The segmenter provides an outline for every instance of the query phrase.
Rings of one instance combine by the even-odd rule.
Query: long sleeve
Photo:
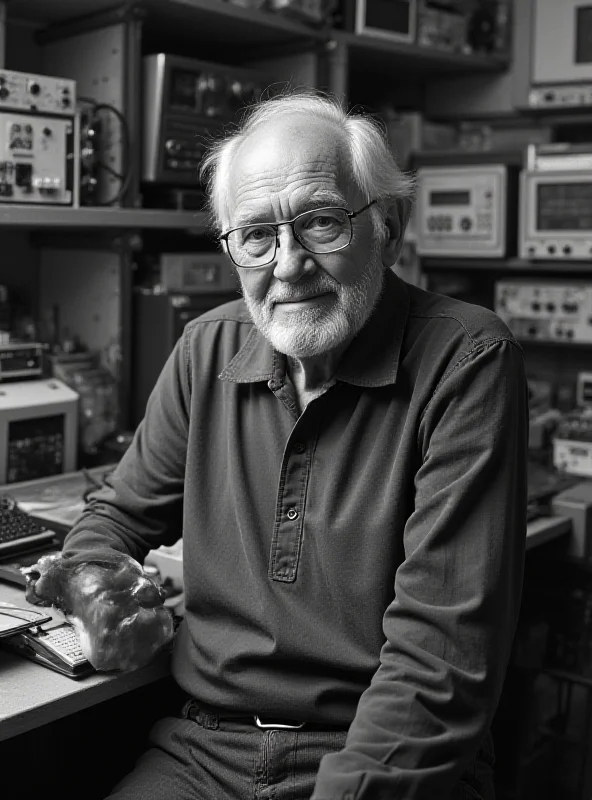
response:
[[[500,337],[475,346],[443,375],[424,410],[418,430],[418,467],[415,479],[415,506],[404,529],[405,557],[396,574],[395,597],[383,617],[384,640],[379,667],[361,698],[343,750],[323,758],[312,800],[432,800],[447,798],[487,732],[500,696],[520,607],[526,530],[527,391],[521,351],[514,341]]]
[[[183,493],[189,422],[190,389],[188,346],[185,333],[179,340],[167,362],[148,401],[145,418],[138,428],[130,446],[115,470],[106,481],[106,487],[91,494],[83,512],[65,541],[63,551],[65,558],[80,557],[90,550],[109,548],[129,554],[141,562],[149,550],[163,544],[171,544],[181,537]]]

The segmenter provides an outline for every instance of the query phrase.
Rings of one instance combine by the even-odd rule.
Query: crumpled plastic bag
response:
[[[27,581],[26,599],[35,605],[55,606],[75,628],[79,637],[83,654],[96,669],[102,671],[128,671],[148,664],[173,638],[174,627],[172,614],[163,605],[165,594],[161,587],[144,573],[139,563],[130,556],[116,551],[101,551],[95,554],[65,558],[59,553],[42,556],[37,563],[23,570]]]

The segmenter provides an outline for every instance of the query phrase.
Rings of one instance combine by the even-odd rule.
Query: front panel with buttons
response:
[[[0,384],[0,485],[39,478],[73,470],[76,466],[78,446],[78,394],[57,378],[12,381]]]
[[[495,291],[495,311],[506,323],[517,339],[546,342],[558,342],[588,344],[592,344],[592,284],[575,281],[544,281],[513,279],[496,282]]]
[[[241,110],[265,94],[273,94],[273,81],[266,75],[252,68],[224,65],[162,53],[155,53],[143,57],[143,153],[142,180],[148,184],[163,184],[177,187],[199,187],[199,169],[209,143],[225,126],[238,121]]]
[[[417,216],[417,251],[422,256],[501,257],[506,256],[506,216],[507,166],[500,164],[445,167],[436,166],[422,167],[417,171],[418,187]]]
[[[529,260],[578,261],[590,261],[592,257],[592,174],[589,169],[583,168],[578,170],[526,170],[521,174],[520,191],[520,257]]]
[[[74,169],[75,131],[73,119],[20,113],[0,110],[0,203],[14,203],[72,205],[74,200]]]
[[[41,75],[4,70],[0,70],[0,109],[41,113],[64,116],[73,116],[76,105],[76,83],[72,80]]]

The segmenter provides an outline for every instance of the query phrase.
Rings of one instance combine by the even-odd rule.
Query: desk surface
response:
[[[163,654],[148,666],[132,672],[115,675],[96,674],[76,681],[44,667],[0,649],[0,741],[15,736],[155,681],[169,674],[169,654]],[[24,606],[28,605],[24,599],[24,593],[21,589],[0,582],[0,600]],[[48,613],[58,616],[51,608]]]
[[[534,547],[564,535],[571,531],[571,519],[559,516],[552,516],[550,517],[540,517],[529,522],[527,527],[526,550],[530,550]]]
[[[14,498],[25,511],[39,518],[50,527],[56,527],[56,531],[66,533],[73,525],[82,512],[84,505],[83,494],[94,485],[100,485],[105,475],[111,472],[116,464],[109,464],[104,466],[56,475],[46,478],[0,486],[0,494],[8,494]]]
[[[0,650],[0,741],[15,736],[155,681],[169,674],[169,656],[164,654],[146,667],[132,672],[119,675],[93,675],[76,681],[47,668]],[[570,529],[570,520],[562,516],[536,519],[528,525],[527,549],[566,534]],[[24,593],[19,588],[0,582],[0,600],[25,606]],[[49,609],[48,613],[56,613]]]

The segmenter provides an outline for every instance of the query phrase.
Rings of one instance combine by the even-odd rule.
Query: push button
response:
[[[295,442],[293,446],[294,453],[301,454],[305,451],[306,447],[304,443],[302,442]]]
[[[293,521],[297,519],[299,515],[298,509],[294,508],[290,508],[287,512],[287,516],[289,520]]]

